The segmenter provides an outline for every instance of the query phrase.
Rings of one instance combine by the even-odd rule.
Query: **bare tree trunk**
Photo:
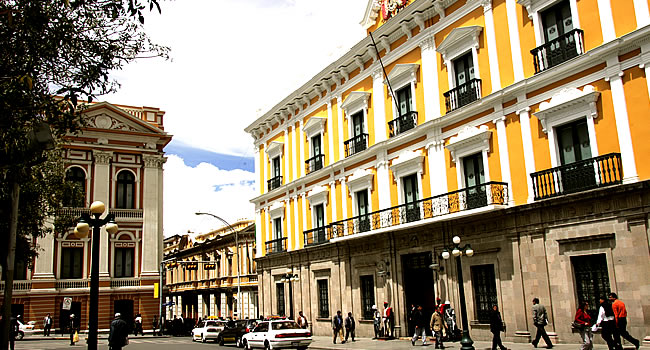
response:
[[[14,266],[16,246],[17,228],[19,201],[20,185],[15,177],[12,181],[11,202],[11,208],[9,224],[8,251],[6,259],[5,271],[6,275],[5,284],[3,305],[2,314],[2,331],[0,334],[0,349],[8,349],[10,328],[11,311],[13,288]]]

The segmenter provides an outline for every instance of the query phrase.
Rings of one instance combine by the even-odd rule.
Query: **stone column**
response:
[[[106,205],[106,210],[102,216],[107,214],[109,208],[112,206],[110,202],[110,185],[112,180],[110,174],[111,162],[113,154],[112,152],[99,151],[95,150],[93,152],[94,163],[93,188],[93,198],[90,202],[101,201]],[[109,238],[104,225],[101,229],[100,240],[100,247],[99,278],[109,278]],[[86,270],[90,273],[90,268]]]
[[[141,184],[144,188],[143,205],[142,251],[147,253],[142,255],[142,261],[141,276],[158,276],[158,269],[159,259],[162,249],[162,241],[163,237],[162,226],[163,219],[162,206],[163,202],[162,191],[162,167],[167,159],[159,155],[143,155],[144,169],[144,178]]]
[[[487,41],[489,62],[491,78],[492,92],[500,90],[501,86],[499,66],[496,39],[494,20],[492,8],[492,0],[482,0],[481,3],[484,9],[485,33]]]
[[[327,129],[326,129],[328,137],[328,152],[329,161],[327,165],[335,163],[336,159],[334,152],[334,130],[333,126],[332,105],[332,100],[328,95],[327,106]]]
[[[511,54],[513,62],[514,80],[515,83],[524,79],[523,65],[519,33],[519,27],[517,17],[517,5],[516,0],[506,0],[506,7],[508,24],[510,39],[510,44]]]
[[[304,193],[300,194],[302,197],[302,226],[303,230],[307,230],[307,204],[308,206],[307,199],[307,194],[306,192],[302,192]]]
[[[390,179],[388,171],[388,161],[383,159],[378,161],[376,165],[377,173],[377,187],[379,198],[379,210],[385,209],[391,207],[390,188]]]
[[[444,147],[444,141],[439,139],[440,135],[436,136],[432,136],[433,141],[425,146],[429,155],[427,157],[428,161],[430,178],[431,194],[433,196],[448,192],[447,187],[446,169]]]
[[[421,68],[423,95],[424,93],[425,121],[432,120],[440,117],[441,113],[438,83],[438,67],[437,54],[435,50],[435,41],[433,36],[429,36],[420,43],[422,65]]]
[[[197,310],[198,318],[203,318],[203,311],[205,307],[205,305],[203,297],[201,294],[199,294],[195,297],[197,297]]]
[[[526,179],[528,187],[528,203],[532,203],[534,199],[533,183],[530,174],[535,172],[535,162],[532,141],[532,135],[530,125],[530,117],[529,113],[530,109],[529,107],[523,107],[516,112],[519,116],[524,154],[524,158],[526,173]]]
[[[55,261],[54,262],[55,240],[55,234],[46,234],[45,236],[37,238],[38,245],[40,249],[38,251],[39,255],[36,259],[32,279],[55,279],[54,269]],[[51,228],[52,224],[48,222],[46,225]]]
[[[211,293],[209,295],[209,304],[210,310],[209,314],[213,316],[217,316],[218,314],[218,308],[216,304],[215,294]]]
[[[493,120],[493,123],[496,125],[501,168],[502,181],[508,183],[508,190],[509,204],[514,204],[514,198],[513,200],[512,190],[511,175],[509,161],[509,154],[507,142],[507,137],[505,127],[505,122],[506,118],[504,115]]]
[[[372,93],[374,114],[373,119],[374,123],[375,143],[376,144],[387,139],[386,127],[387,127],[385,106],[384,87],[384,78],[382,69],[379,69],[373,72],[373,89]]]
[[[624,183],[635,182],[639,180],[638,176],[633,147],[627,109],[622,78],[623,72],[616,56],[607,60],[607,75],[604,80],[609,81],[611,90],[617,131],[622,161],[624,179],[623,180]]]
[[[604,43],[611,41],[616,39],[616,35],[613,17],[610,0],[597,0],[598,9],[603,38]]]

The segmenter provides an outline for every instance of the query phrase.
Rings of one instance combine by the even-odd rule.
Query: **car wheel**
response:
[[[243,346],[242,340],[239,336],[237,339],[236,337],[236,347],[238,348],[242,348]]]
[[[20,331],[18,332],[20,333],[16,334],[15,339],[18,340],[22,340],[24,337],[24,332]]]

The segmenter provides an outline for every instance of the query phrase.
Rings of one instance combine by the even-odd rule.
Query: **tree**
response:
[[[17,246],[16,257],[25,261],[36,253],[32,238],[51,233],[44,223],[63,205],[66,194],[71,192],[66,188],[60,154],[56,150],[44,151],[35,145],[28,135],[41,124],[49,124],[56,144],[64,142],[65,136],[79,131],[84,124],[81,115],[85,101],[91,102],[99,96],[114,91],[120,85],[109,76],[111,72],[120,69],[133,60],[146,57],[168,57],[169,48],[152,43],[143,28],[144,19],[143,12],[147,7],[161,11],[157,0],[58,0],[44,1],[22,0],[0,0],[0,107],[0,231],[10,251],[0,260],[6,280],[6,290],[2,314],[5,321],[10,317],[11,292],[13,277],[13,250]],[[8,322],[4,323],[0,348],[7,348]],[[66,225],[65,220],[59,220],[57,226]]]

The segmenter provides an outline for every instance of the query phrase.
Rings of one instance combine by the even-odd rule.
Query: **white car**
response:
[[[31,321],[24,325],[21,321],[17,320],[17,322],[19,326],[19,331],[16,335],[15,339],[19,340],[23,339],[26,335],[31,335],[34,333],[35,323],[34,321]]]
[[[249,333],[245,334],[242,339],[242,343],[246,349],[259,348],[269,349],[294,348],[301,350],[307,349],[312,341],[311,332],[308,330],[300,328],[297,323],[291,320],[273,320],[269,321],[262,321]]]
[[[198,323],[196,327],[192,331],[192,340],[197,341],[199,340],[203,342],[210,340],[216,341],[220,332],[225,328],[226,322],[218,320],[205,320]]]

